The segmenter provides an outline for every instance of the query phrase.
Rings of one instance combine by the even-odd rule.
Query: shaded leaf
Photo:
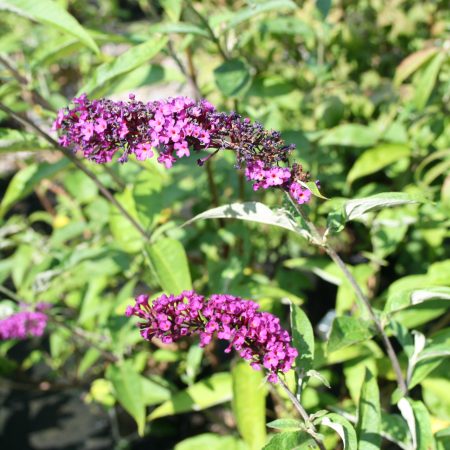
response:
[[[284,432],[276,434],[270,439],[269,443],[264,446],[262,450],[300,450],[313,449],[318,448],[317,445],[311,437],[310,435],[305,432],[297,431],[291,431],[289,432]]]
[[[328,342],[328,351],[333,352],[354,344],[369,339],[373,334],[370,327],[370,322],[351,316],[341,316],[334,319],[330,336]]]
[[[242,59],[232,59],[226,61],[214,70],[214,77],[217,86],[223,94],[228,97],[234,97],[242,94],[250,87],[251,81],[251,77],[248,65]]]
[[[345,146],[364,147],[372,146],[377,143],[377,142],[380,137],[380,133],[376,130],[360,124],[343,124],[329,130],[326,130],[319,141],[320,145],[326,146],[331,145]]]
[[[352,424],[348,420],[341,416],[335,413],[329,413],[321,419],[321,424],[328,427],[333,429],[340,437],[344,445],[344,450],[358,450],[357,439],[355,430]]]
[[[314,355],[314,334],[312,326],[307,316],[302,309],[295,305],[291,305],[291,322],[292,340],[294,347],[298,350],[298,355],[296,359],[296,369],[301,372],[305,373],[313,367]]]
[[[347,177],[347,182],[350,184],[357,179],[376,172],[402,158],[409,156],[411,151],[407,145],[399,144],[391,144],[385,143],[364,151],[358,158],[350,170]]]
[[[0,204],[0,218],[17,202],[30,194],[37,185],[43,180],[51,177],[70,164],[69,160],[63,158],[55,163],[42,163],[29,165],[16,173],[10,182]]]

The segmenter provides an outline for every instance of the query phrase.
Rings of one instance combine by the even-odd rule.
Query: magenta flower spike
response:
[[[309,175],[303,171],[301,165],[295,164],[289,167],[289,157],[296,145],[286,145],[279,132],[265,130],[261,124],[252,122],[236,113],[219,113],[206,99],[198,102],[186,97],[179,97],[145,103],[136,100],[134,95],[130,94],[129,102],[115,102],[107,99],[89,100],[85,94],[73,100],[74,106],[60,111],[54,124],[54,129],[60,132],[59,144],[65,147],[73,147],[75,151],[81,151],[86,159],[99,163],[111,162],[115,154],[120,154],[118,162],[126,162],[131,154],[141,161],[154,157],[154,149],[158,149],[157,161],[170,169],[178,159],[189,157],[191,153],[211,149],[235,151],[238,169],[244,167],[246,179],[253,181],[253,190],[273,188],[280,188],[291,194],[292,198],[300,204],[307,203],[312,193],[300,183],[309,180]],[[216,153],[197,159],[200,166]]]
[[[48,321],[48,316],[44,311],[49,308],[49,305],[44,303],[39,303],[33,311],[27,307],[23,307],[21,311],[12,314],[0,320],[0,340],[20,339],[21,340],[31,337],[39,337],[43,335]]]
[[[139,327],[141,335],[144,339],[149,341],[153,338],[159,339],[164,343],[172,343],[183,337],[197,334],[200,338],[200,346],[205,347],[215,335],[220,340],[228,340],[229,344],[225,352],[229,352],[233,349],[237,351],[241,357],[248,361],[255,370],[260,370],[263,366],[268,372],[268,380],[276,384],[279,372],[287,372],[292,366],[298,351],[290,345],[291,339],[288,332],[281,328],[279,319],[270,313],[258,311],[259,305],[255,302],[230,295],[211,295],[208,299],[192,291],[184,291],[180,295],[160,296],[150,304],[148,295],[141,295],[136,298],[134,306],[128,306],[126,313],[128,317],[134,315],[140,319]]]

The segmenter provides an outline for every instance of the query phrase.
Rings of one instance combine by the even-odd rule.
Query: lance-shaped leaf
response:
[[[93,74],[89,76],[89,81],[79,90],[78,94],[85,93],[89,95],[105,87],[105,85],[120,76],[126,74],[148,62],[164,48],[167,42],[167,38],[156,37],[133,47],[111,61],[103,64],[96,68]]]
[[[136,371],[130,362],[125,362],[120,365],[110,365],[106,374],[107,378],[111,381],[114,389],[115,395],[117,399],[128,413],[134,418],[138,426],[139,435],[143,435],[144,431],[146,418],[145,409],[145,405],[140,375]]]
[[[233,392],[233,397],[232,406],[238,429],[242,437],[247,444],[250,450],[260,450],[266,441],[265,410],[265,399],[267,394],[267,390],[264,381],[264,376],[262,372],[252,369],[248,363],[243,360],[239,360],[234,366],[232,370]]]
[[[381,423],[380,400],[379,390],[376,378],[367,367],[365,377],[361,392],[358,409],[358,420],[357,424],[358,446],[358,450],[376,450],[380,448],[381,444]]]
[[[255,222],[281,227],[308,238],[309,234],[306,230],[300,228],[294,219],[287,210],[281,209],[273,210],[261,203],[257,202],[246,202],[244,203],[237,203],[225,205],[205,211],[186,222],[183,226],[187,225],[197,220],[222,218],[233,219]]]
[[[222,372],[217,373],[206,379],[204,379],[182,391],[175,393],[172,397],[157,408],[149,415],[149,419],[153,420],[161,417],[193,411],[198,411],[232,400],[232,379],[229,373]]]
[[[396,312],[404,309],[427,301],[440,299],[445,300],[450,300],[450,288],[445,286],[437,286],[421,289],[397,290],[389,295],[385,305],[384,312],[388,314]]]
[[[329,413],[321,419],[321,424],[328,427],[333,429],[340,437],[344,445],[344,450],[357,450],[357,438],[355,430],[352,424],[348,420],[341,416],[335,413]]]
[[[312,326],[307,316],[302,309],[295,305],[291,305],[291,325],[293,344],[298,351],[298,355],[296,359],[296,369],[301,372],[305,373],[309,370],[313,368],[314,352],[314,334]]]
[[[58,2],[49,0],[0,0],[0,10],[5,10],[10,11],[22,16],[50,26],[58,29],[77,38],[81,42],[91,48],[94,52],[99,53],[99,49],[93,39],[74,17],[67,12]]]
[[[342,316],[334,319],[331,332],[328,343],[328,352],[333,352],[357,343],[369,339],[373,334],[370,327],[370,322],[351,316]]]
[[[400,192],[392,192],[388,193],[375,194],[369,197],[350,200],[345,203],[343,207],[343,211],[345,215],[346,220],[349,221],[359,218],[369,211],[373,211],[382,208],[416,203],[420,200],[412,197],[408,194]]]
[[[146,246],[146,251],[148,255],[151,267],[156,275],[160,285],[165,292],[172,294],[178,294],[185,290],[192,290],[192,285],[191,276],[189,270],[187,256],[183,246],[179,241],[169,238],[163,238],[150,245]]]

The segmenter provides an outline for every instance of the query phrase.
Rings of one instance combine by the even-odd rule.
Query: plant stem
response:
[[[296,397],[291,391],[287,385],[282,378],[278,374],[278,379],[283,389],[299,413],[305,423],[306,427],[306,432],[311,435],[311,436],[317,444],[321,450],[326,450],[323,443],[317,435],[317,431],[314,425],[310,420],[309,416],[306,411]]]
[[[94,182],[104,197],[120,211],[120,212],[144,238],[144,239],[149,241],[150,237],[144,229],[124,208],[115,198],[91,170],[84,166],[84,164],[77,158],[74,155],[71,151],[59,145],[55,139],[54,139],[31,120],[20,116],[8,107],[1,103],[0,104],[0,109],[12,116],[12,117],[23,125],[31,127],[55,148],[60,151],[83,172]]]
[[[215,44],[224,61],[227,61],[229,58],[222,46],[218,37],[217,37],[209,24],[208,20],[200,13],[193,6],[191,1],[188,1],[187,4],[189,8],[200,20],[210,36],[211,39]]]
[[[396,376],[397,384],[402,393],[406,396],[408,389],[397,356],[387,335],[385,332],[380,320],[376,315],[368,298],[364,293],[351,273],[343,261],[337,253],[323,238],[315,225],[308,218],[304,211],[300,209],[290,196],[289,194],[286,194],[299,215],[301,216],[307,225],[314,239],[313,240],[316,244],[321,246],[340,269],[350,284],[359,300],[364,304],[382,339],[387,353],[390,360]]]

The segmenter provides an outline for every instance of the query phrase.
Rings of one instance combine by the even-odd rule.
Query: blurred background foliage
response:
[[[303,392],[303,405],[311,412],[326,409],[354,419],[366,366],[378,378],[382,406],[383,448],[411,448],[406,425],[390,398],[395,388],[392,370],[377,338],[348,336],[333,329],[329,342],[323,317],[334,309],[338,317],[358,315],[353,292],[326,255],[287,230],[239,221],[206,221],[180,227],[185,221],[213,206],[256,199],[268,205],[289,208],[280,192],[255,193],[235,168],[232,155],[220,155],[205,171],[192,158],[167,171],[153,161],[101,166],[82,162],[145,230],[146,238],[101,193],[97,184],[69,160],[42,134],[18,121],[4,109],[0,113],[0,183],[3,192],[0,207],[0,275],[3,312],[15,302],[52,302],[52,317],[45,339],[0,343],[1,393],[6,410],[2,422],[6,448],[121,448],[232,449],[259,448],[266,443],[265,421],[295,414],[279,388],[261,388],[262,376],[225,357],[219,342],[202,350],[191,340],[168,346],[144,344],[123,311],[136,293],[176,293],[192,287],[204,294],[225,292],[253,299],[288,323],[289,301],[302,306],[316,330],[315,368],[332,388],[314,379]],[[396,336],[396,349],[406,372],[415,330],[448,350],[449,330],[450,117],[449,10],[446,1],[382,0],[253,1],[121,0],[0,0],[0,102],[53,137],[51,123],[57,111],[79,93],[125,100],[131,91],[144,101],[178,95],[205,97],[223,111],[234,110],[282,133],[288,143],[297,144],[295,156],[320,184],[327,201],[316,198],[305,208],[322,231],[347,199],[394,191],[421,197],[421,202],[368,213],[328,237]],[[450,401],[449,366],[444,354],[423,361],[409,384],[428,431],[422,431],[422,448],[449,449]],[[96,427],[73,431],[53,443],[51,435],[65,425],[43,422],[45,396],[68,394],[82,400],[74,417],[91,414]],[[426,300],[414,306],[404,297],[417,289],[428,292]],[[333,430],[322,429],[328,448],[343,448]],[[20,427],[16,426],[19,403],[39,412],[25,411]]]

